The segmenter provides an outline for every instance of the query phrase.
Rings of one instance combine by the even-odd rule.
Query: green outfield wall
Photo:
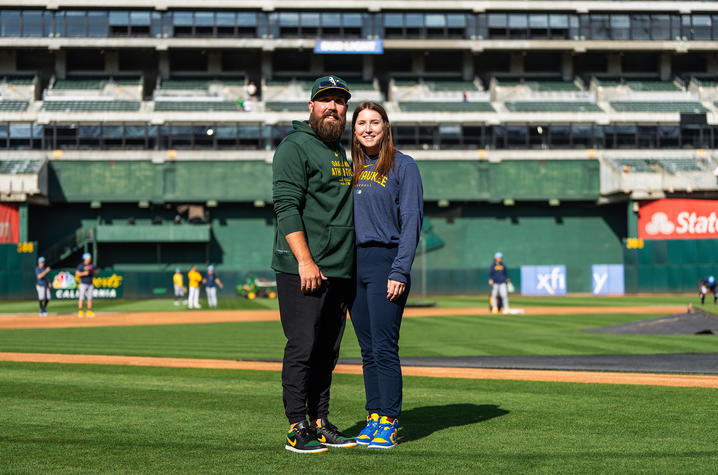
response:
[[[155,203],[217,200],[225,202],[252,202],[258,200],[271,201],[271,164],[260,161],[188,161],[155,163],[148,161],[69,161],[57,160],[51,162],[49,168],[49,198],[52,203],[97,201],[105,202],[149,201]],[[442,160],[419,162],[426,200],[499,201],[504,199],[544,201],[550,199],[579,200],[596,200],[599,195],[600,176],[598,160],[508,160],[500,162]]]
[[[49,168],[49,204],[26,206],[26,236],[37,245],[32,253],[20,256],[14,246],[5,247],[0,259],[0,298],[14,298],[32,295],[34,258],[52,251],[62,258],[52,266],[74,268],[84,250],[95,250],[97,262],[101,268],[124,273],[124,295],[129,298],[165,295],[171,291],[171,275],[177,266],[184,271],[195,263],[202,270],[211,263],[231,290],[251,273],[269,277],[274,220],[271,204],[271,165],[260,161],[188,161],[156,163],[148,161],[75,161],[53,160]],[[596,205],[600,190],[598,161],[590,160],[427,161],[419,161],[424,183],[425,211],[431,230],[432,251],[417,257],[412,275],[415,292],[454,294],[487,293],[487,271],[495,251],[503,251],[512,281],[520,287],[520,265],[566,265],[568,292],[590,292],[592,264],[625,264],[627,292],[693,290],[698,277],[718,271],[718,246],[714,241],[646,242],[643,249],[626,249],[625,241],[635,226],[630,203]],[[178,204],[204,204],[208,219],[204,224],[173,223]],[[93,239],[79,242],[79,236]]]
[[[35,276],[34,271],[36,266],[37,258],[36,247],[35,243],[28,242],[23,245],[14,244],[0,244],[0,298],[27,299],[36,299],[37,295],[35,289]],[[1,306],[0,307],[0,313],[2,313]]]

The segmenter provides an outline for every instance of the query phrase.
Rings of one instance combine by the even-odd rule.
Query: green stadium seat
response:
[[[623,172],[628,173],[656,173],[656,170],[650,165],[650,161],[648,160],[636,158],[617,158],[612,160]]]
[[[25,111],[29,105],[29,101],[13,100],[0,100],[0,111],[5,112],[14,112]]]
[[[0,175],[9,175],[32,174],[38,173],[44,162],[43,160],[30,159],[28,160],[21,160],[11,159],[9,160],[0,160]]]
[[[75,78],[69,78],[67,79],[60,79],[56,80],[52,88],[56,90],[101,90],[108,79]]]
[[[140,101],[76,101],[55,100],[43,102],[42,111],[55,112],[87,112],[104,111],[127,112],[138,111],[140,108]]]
[[[156,101],[154,109],[156,111],[185,111],[189,112],[196,111],[221,111],[234,112],[241,110],[236,102],[228,101]]]
[[[209,87],[209,79],[169,79],[161,81],[161,89],[180,90],[207,90]]]
[[[646,80],[642,80],[638,81],[634,80],[630,80],[625,83],[631,90],[638,91],[655,91],[660,92],[675,91],[679,91],[681,90],[674,82],[670,81]]]
[[[0,78],[0,82],[4,81],[10,84],[17,85],[31,85],[34,81],[34,76],[30,75],[10,75],[12,76],[7,76]]]
[[[458,91],[458,92],[465,91],[477,91],[479,90],[475,84],[471,81],[449,80],[433,80],[429,81],[425,81],[430,91],[451,91],[449,92]]]
[[[433,102],[423,101],[406,101],[398,103],[403,112],[495,112],[495,110],[489,102],[451,102],[439,101]]]
[[[287,102],[267,101],[265,105],[266,110],[278,112],[308,112],[307,102]]]
[[[578,91],[582,90],[573,82],[569,81],[554,81],[552,80],[540,81],[531,80],[524,83],[531,89],[535,91],[553,91],[557,92],[566,91]]]
[[[508,110],[512,112],[604,112],[597,104],[590,102],[579,102],[557,101],[548,102],[540,101],[521,101],[519,102],[508,102],[505,104]]]
[[[610,103],[612,108],[618,112],[660,112],[701,113],[707,112],[707,110],[701,103],[697,102],[667,101],[619,101]]]
[[[659,165],[668,172],[672,174],[679,172],[690,171],[704,171],[705,169],[702,165],[692,158],[662,158],[653,160],[653,162]]]

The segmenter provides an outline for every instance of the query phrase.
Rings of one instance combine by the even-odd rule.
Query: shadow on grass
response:
[[[482,422],[508,414],[509,410],[501,409],[498,405],[454,404],[439,406],[425,406],[403,411],[400,417],[399,442],[405,443],[422,439],[438,431],[449,428],[469,425]],[[357,435],[365,426],[365,422],[360,422],[344,431],[349,435]]]

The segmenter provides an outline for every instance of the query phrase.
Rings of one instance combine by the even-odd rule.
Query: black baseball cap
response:
[[[348,102],[349,98],[350,100],[351,94],[345,81],[338,77],[330,75],[321,77],[315,80],[311,92],[311,101],[315,100],[316,96],[326,91],[337,92],[344,96]]]

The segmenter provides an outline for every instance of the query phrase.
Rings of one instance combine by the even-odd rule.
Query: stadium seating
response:
[[[32,175],[38,173],[44,162],[43,160],[35,159],[11,160],[0,160],[0,175]]]
[[[400,108],[403,112],[495,112],[495,110],[489,102],[445,102],[413,101],[403,101],[398,103]]]
[[[43,103],[42,110],[50,112],[93,112],[102,111],[127,112],[138,111],[140,108],[140,101],[124,101],[102,100],[47,100]]]
[[[474,82],[455,80],[454,81],[448,80],[426,80],[425,82],[430,91],[457,91],[461,92],[466,91],[479,91],[479,89]]]
[[[186,79],[170,79],[162,80],[160,87],[161,89],[172,90],[205,90],[209,89],[209,84],[210,84],[208,79]]]
[[[29,101],[11,100],[0,100],[0,111],[5,112],[18,112],[25,111],[29,105]]]
[[[653,163],[660,165],[663,169],[672,174],[680,172],[700,172],[707,169],[699,162],[691,158],[661,158],[653,160]]]
[[[302,102],[290,102],[268,101],[265,105],[266,110],[270,111],[279,112],[308,112],[308,107],[306,101]]]
[[[185,111],[189,112],[196,111],[214,111],[235,112],[241,109],[236,102],[228,101],[155,101],[154,111]]]
[[[621,170],[625,173],[657,173],[657,171],[651,164],[649,160],[637,158],[615,158],[610,160]]]
[[[674,83],[675,82],[669,81],[647,80],[641,80],[637,81],[633,80],[627,80],[626,84],[631,90],[640,92],[647,91],[665,92],[674,91],[680,91],[683,90]]]
[[[701,113],[707,112],[707,110],[700,102],[683,102],[673,101],[669,102],[651,101],[615,101],[610,103],[611,107],[618,112],[658,112]]]
[[[519,101],[517,102],[506,102],[505,104],[507,109],[512,112],[604,112],[597,104],[589,102],[579,102],[557,101],[548,102],[540,101]]]

